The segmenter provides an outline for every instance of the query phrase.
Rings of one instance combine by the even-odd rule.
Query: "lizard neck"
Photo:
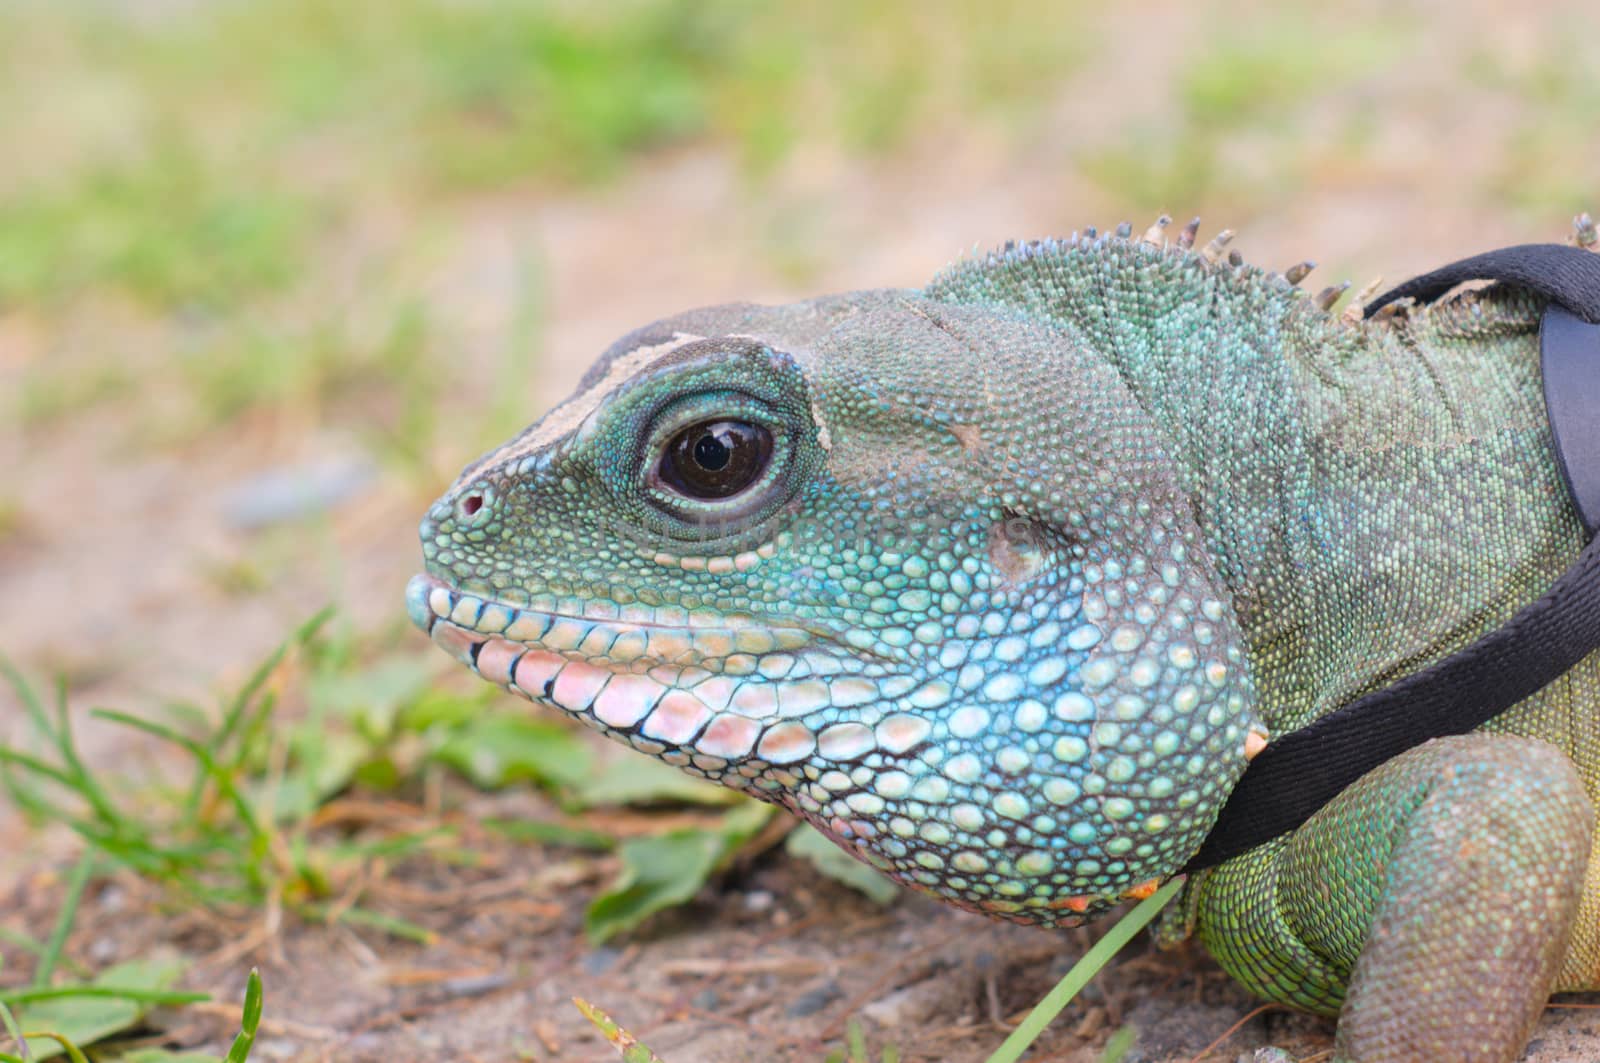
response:
[[[1583,533],[1553,457],[1541,391],[1537,336],[1541,302],[1513,288],[1463,297],[1385,324],[1348,323],[1321,310],[1283,277],[1191,252],[1122,239],[1075,239],[1014,248],[950,270],[929,289],[935,297],[996,304],[1060,328],[1064,342],[1091,349],[1115,367],[1162,436],[1153,441],[1169,456],[1242,626],[1262,716],[1274,731],[1288,730],[1468,644],[1548,587],[1581,546]]]
[[[1291,304],[1257,340],[1218,354],[1201,387],[1166,385],[1149,364],[1125,369],[1147,401],[1164,406],[1162,423],[1173,425],[1175,456],[1189,480],[1196,511],[1245,629],[1264,716],[1275,732],[1295,728],[1473,641],[1542,592],[1582,546],[1581,532],[1553,458],[1540,384],[1537,327],[1539,306],[1524,295],[1510,293],[1449,304],[1388,326],[1348,325]]]

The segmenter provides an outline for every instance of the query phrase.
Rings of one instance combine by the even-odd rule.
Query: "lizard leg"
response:
[[[1328,1014],[1340,1013],[1335,1059],[1354,1061],[1451,1060],[1503,1062],[1517,1059],[1560,970],[1587,868],[1594,813],[1573,763],[1555,747],[1535,740],[1479,733],[1428,742],[1366,775],[1290,836],[1221,866],[1198,885],[1196,912],[1201,939],[1230,973],[1265,997]]]

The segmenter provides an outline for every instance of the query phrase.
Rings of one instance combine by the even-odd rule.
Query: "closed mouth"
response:
[[[525,698],[550,705],[628,737],[636,747],[656,754],[673,749],[722,762],[748,757],[753,751],[768,763],[786,763],[809,755],[816,747],[817,731],[795,718],[866,705],[898,690],[902,682],[881,683],[862,674],[861,662],[820,645],[812,633],[798,628],[765,626],[743,617],[698,617],[681,610],[641,610],[627,617],[580,616],[495,602],[461,592],[435,576],[421,574],[411,579],[406,593],[409,617],[440,646],[486,680]]]
[[[607,606],[585,614],[557,611],[555,599],[520,607],[463,592],[432,575],[420,574],[411,578],[406,591],[408,612],[413,622],[432,637],[441,626],[474,636],[591,659],[602,658],[622,666],[641,661],[681,667],[708,666],[721,661],[732,673],[765,654],[800,651],[818,641],[812,633],[797,627],[766,625],[740,615],[696,614],[677,606]]]

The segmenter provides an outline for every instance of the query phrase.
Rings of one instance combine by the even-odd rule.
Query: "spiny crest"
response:
[[[1222,229],[1209,241],[1196,247],[1201,218],[1195,216],[1169,239],[1172,218],[1164,213],[1136,239],[1131,224],[1125,221],[1106,234],[1091,226],[1065,237],[1006,243],[1000,248],[953,265],[941,273],[928,288],[933,295],[956,288],[970,274],[1025,265],[1031,261],[1054,260],[1085,255],[1109,260],[1126,255],[1160,257],[1199,270],[1210,276],[1231,281],[1238,286],[1308,297],[1318,311],[1329,312],[1351,286],[1348,281],[1311,293],[1299,287],[1317,266],[1315,260],[1302,260],[1280,271],[1263,269],[1247,262],[1238,250],[1230,246],[1236,235],[1233,229]],[[1349,321],[1359,320],[1359,299],[1344,316]],[[1377,288],[1377,280],[1362,291],[1362,298]]]
[[[954,289],[970,272],[1003,269],[1040,259],[1058,259],[1073,252],[1111,257],[1113,253],[1132,250],[1140,254],[1169,256],[1214,276],[1242,285],[1269,285],[1278,290],[1305,294],[1317,310],[1328,314],[1353,285],[1347,280],[1312,293],[1299,287],[1318,264],[1306,259],[1277,272],[1250,265],[1231,244],[1236,233],[1225,228],[1196,250],[1200,219],[1196,216],[1178,230],[1174,240],[1167,237],[1173,219],[1165,213],[1135,239],[1132,225],[1125,221],[1105,235],[1092,226],[1064,238],[1007,242],[1000,248],[946,268],[928,287],[931,293]],[[1352,327],[1365,323],[1364,307],[1383,287],[1383,277],[1376,277],[1357,291],[1337,320]],[[1600,254],[1600,227],[1587,211],[1576,216],[1566,243]],[[1408,316],[1416,308],[1412,299],[1401,299],[1383,306],[1369,322],[1384,327]]]

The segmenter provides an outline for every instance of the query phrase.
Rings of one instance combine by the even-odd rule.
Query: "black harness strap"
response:
[[[1554,304],[1546,310],[1541,323],[1541,344],[1544,393],[1557,457],[1585,527],[1592,537],[1600,530],[1600,325],[1587,322]]]
[[[1485,280],[1505,283],[1528,289],[1590,323],[1600,323],[1600,255],[1563,244],[1523,244],[1468,257],[1409,280],[1373,300],[1364,307],[1364,316],[1369,318],[1386,305],[1408,297],[1420,303],[1431,303],[1462,283]]]
[[[1218,864],[1296,828],[1356,780],[1388,760],[1432,738],[1471,731],[1551,683],[1600,646],[1600,540],[1594,534],[1600,522],[1600,255],[1564,245],[1521,245],[1465,259],[1409,281],[1366,305],[1366,317],[1401,297],[1431,302],[1466,280],[1489,280],[1521,286],[1550,300],[1540,328],[1545,394],[1558,458],[1591,541],[1543,597],[1524,608],[1503,625],[1457,653],[1272,741],[1248,766],[1200,849],[1182,870],[1190,872]]]

